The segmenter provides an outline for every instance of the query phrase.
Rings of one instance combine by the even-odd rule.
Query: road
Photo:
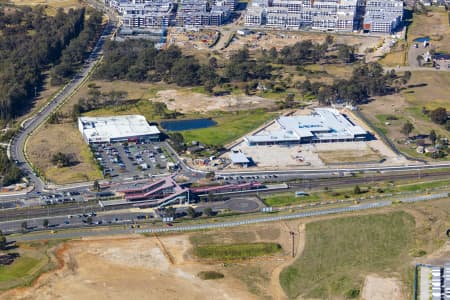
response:
[[[40,111],[26,121],[22,123],[22,127],[19,132],[15,135],[11,141],[10,152],[11,158],[16,161],[18,165],[24,172],[34,186],[36,191],[41,191],[45,189],[46,185],[38,175],[34,171],[32,167],[27,160],[25,156],[27,138],[46,121],[50,114],[62,104],[81,85],[90,75],[96,65],[101,60],[102,47],[106,38],[115,28],[115,24],[110,18],[95,46],[82,68],[69,83],[60,90],[57,95],[52,98]]]
[[[253,218],[244,218],[240,220],[215,223],[209,223],[190,225],[168,226],[160,226],[142,229],[112,229],[106,228],[101,231],[96,231],[81,229],[74,231],[63,231],[54,233],[44,232],[20,235],[8,238],[9,241],[28,241],[54,239],[63,239],[76,238],[86,236],[104,235],[125,234],[159,233],[174,232],[185,232],[210,229],[215,229],[248,225],[253,224],[270,222],[288,220],[336,214],[348,213],[391,206],[394,202],[391,200],[384,200],[382,201],[353,205],[351,206],[293,213],[272,216]],[[427,201],[444,198],[448,198],[448,193],[440,193],[436,194],[401,199],[402,202],[410,202]]]

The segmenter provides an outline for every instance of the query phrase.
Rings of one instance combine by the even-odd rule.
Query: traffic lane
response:
[[[11,238],[7,237],[8,242],[28,242],[41,240],[58,239],[69,239],[85,237],[96,236],[105,236],[118,235],[131,234],[134,232],[129,229],[117,229],[97,230],[99,231],[94,230],[84,231],[81,228],[79,231],[71,232],[72,231],[62,232],[58,232],[52,233],[47,231],[39,233],[35,233],[28,235],[27,234]]]
[[[128,212],[111,214],[99,213],[93,214],[89,211],[84,213],[69,215],[52,217],[52,216],[41,217],[29,219],[1,222],[0,223],[0,229],[5,233],[20,232],[23,228],[22,224],[26,222],[28,232],[29,231],[47,229],[44,225],[44,221],[48,220],[48,229],[68,228],[80,227],[87,226],[123,224],[132,224],[132,223],[151,220],[155,218],[154,214],[141,212],[139,213],[132,213]]]
[[[29,123],[25,129],[18,133],[17,137],[12,142],[16,141],[14,146],[13,144],[11,148],[13,150],[11,154],[13,158],[21,162],[25,162],[25,164],[22,168],[22,170],[26,170],[32,172],[32,168],[27,163],[22,149],[28,135],[39,126],[58,105],[67,98],[68,95],[73,92],[76,88],[89,73],[95,65],[98,60],[98,53],[100,53],[102,48],[104,38],[108,31],[115,27],[112,22],[109,22],[104,28],[93,50],[90,55],[91,61],[89,64],[89,68],[78,74],[64,88],[61,92],[57,95],[39,112],[36,115]],[[35,189],[42,190],[44,186],[42,180],[32,173],[29,175],[31,182],[35,185]]]

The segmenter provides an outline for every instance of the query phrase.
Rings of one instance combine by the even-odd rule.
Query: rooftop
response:
[[[248,158],[240,151],[232,151],[230,154],[230,159],[231,159],[233,164],[247,164],[250,162]]]
[[[111,139],[115,139],[138,136],[155,135],[159,134],[160,132],[156,126],[150,126],[143,115],[125,115],[124,116],[102,117],[79,117],[79,123],[80,131],[82,131],[86,138],[101,141],[107,141]]]

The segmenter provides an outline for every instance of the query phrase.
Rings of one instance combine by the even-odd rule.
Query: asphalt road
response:
[[[27,138],[47,119],[49,115],[75,91],[86,78],[88,78],[91,72],[100,59],[104,42],[108,35],[114,30],[115,26],[113,22],[109,20],[94,48],[83,67],[71,81],[42,109],[36,114],[29,119],[23,122],[21,130],[15,135],[11,141],[10,152],[12,159],[17,161],[18,165],[25,173],[28,177],[30,181],[34,186],[35,190],[40,191],[44,190],[45,184],[33,171],[32,167],[28,163],[25,157],[24,150]]]
[[[66,231],[51,233],[47,231],[39,233],[26,234],[8,238],[9,241],[28,241],[52,239],[59,239],[76,238],[86,236],[95,236],[121,234],[131,234],[175,232],[183,232],[210,229],[215,229],[240,226],[261,223],[287,220],[312,217],[326,215],[347,213],[391,206],[393,200],[385,200],[374,202],[355,205],[344,207],[326,209],[286,214],[255,218],[251,219],[247,218],[235,221],[189,225],[169,226],[161,226],[149,228],[132,230],[128,229],[111,229],[107,228],[101,231],[87,231],[82,229],[74,231]],[[440,193],[436,194],[404,198],[401,199],[402,202],[413,202],[434,200],[448,197],[448,193]]]

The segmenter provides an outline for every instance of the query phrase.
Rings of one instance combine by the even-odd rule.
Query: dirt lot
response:
[[[362,299],[367,300],[375,300],[396,299],[400,299],[403,297],[401,287],[401,282],[396,278],[384,278],[377,275],[367,275],[366,278],[363,289]]]
[[[204,112],[216,110],[235,111],[239,110],[274,107],[276,104],[274,100],[264,98],[255,96],[238,95],[216,96],[212,96],[187,90],[173,89],[158,91],[155,98],[150,98],[150,100],[164,102],[170,110],[178,111],[183,113],[196,112]]]
[[[378,162],[382,157],[377,153],[365,143],[356,143],[355,145],[360,146],[360,149],[354,150],[345,150],[333,149],[332,151],[328,151],[324,150],[319,152],[319,156],[322,161],[327,164],[340,163],[344,163],[349,162],[347,163],[358,162]]]
[[[271,281],[271,274],[278,266],[282,267],[284,262],[290,262],[290,257],[287,250],[274,257],[259,258],[246,262],[227,263],[211,262],[205,263],[197,261],[191,253],[190,235],[177,235],[157,238],[140,236],[117,238],[99,238],[68,242],[57,254],[63,263],[62,267],[54,272],[43,275],[32,287],[13,290],[1,295],[2,299],[59,299],[122,299],[126,297],[132,299],[142,298],[161,299],[178,299],[182,294],[184,299],[211,299],[211,294],[216,299],[256,299],[264,295],[271,295],[273,285],[277,289],[276,293],[282,293],[277,279]],[[295,230],[298,225],[280,224],[267,224],[196,234],[201,241],[225,243],[270,241],[277,241],[286,249],[290,249],[289,230]],[[202,280],[196,276],[201,271],[216,271],[224,274],[225,278],[218,280]]]

